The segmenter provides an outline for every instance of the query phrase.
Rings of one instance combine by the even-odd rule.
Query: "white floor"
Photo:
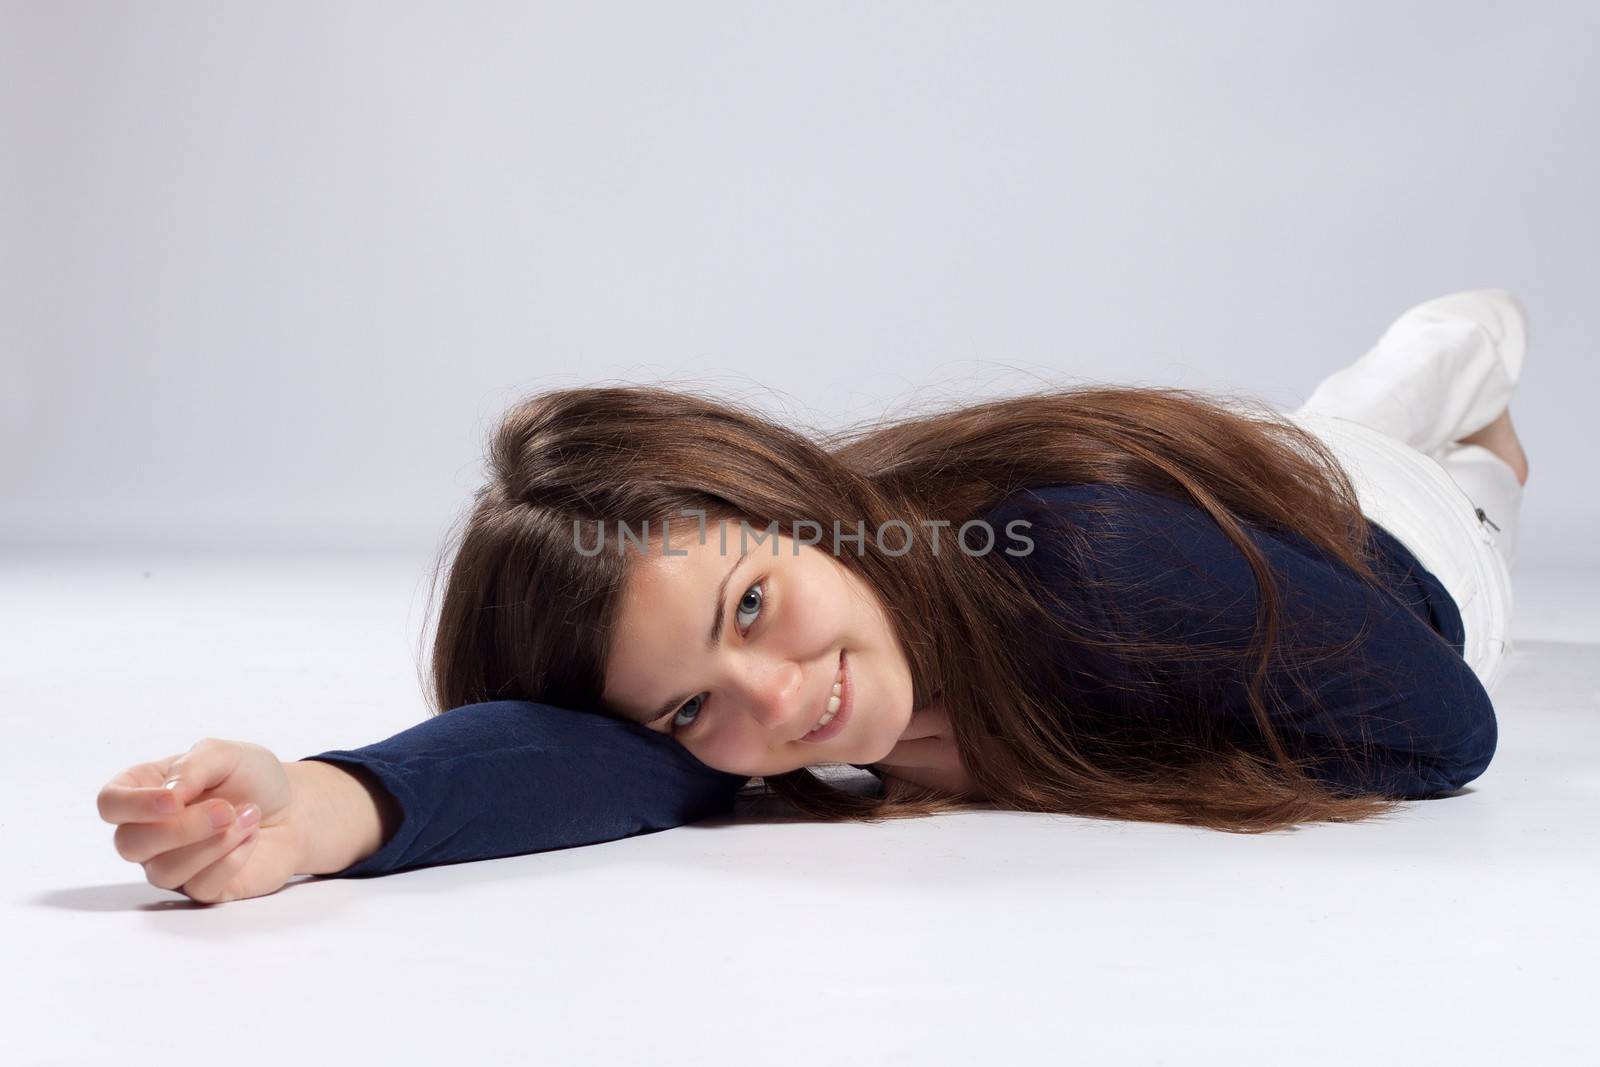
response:
[[[146,555],[117,560],[12,555],[0,560],[0,693],[12,731],[0,817],[6,873],[4,1025],[8,1062],[80,1064],[127,1056],[170,1064],[322,1063],[354,1055],[386,1063],[803,1063],[848,1054],[863,1063],[1600,1063],[1596,1010],[1600,880],[1600,574],[1517,565],[1517,650],[1500,693],[1501,748],[1490,770],[1459,797],[1414,804],[1391,821],[1255,836],[991,812],[877,826],[815,826],[753,814],[597,846],[367,879],[298,881],[273,896],[206,908],[154,887],[116,853],[94,806],[98,788],[125,765],[182,751],[205,735],[255,740],[288,759],[380,739],[421,719],[416,659],[429,560],[221,559]]]

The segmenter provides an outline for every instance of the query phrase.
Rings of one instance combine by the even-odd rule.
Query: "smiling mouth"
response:
[[[818,721],[800,740],[813,743],[829,739],[842,731],[852,706],[852,687],[845,653],[842,649],[834,683],[834,691],[830,696],[826,709]]]

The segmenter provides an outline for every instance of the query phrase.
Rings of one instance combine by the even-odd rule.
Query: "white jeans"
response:
[[[1508,464],[1486,448],[1457,442],[1493,421],[1507,405],[1521,376],[1527,341],[1526,317],[1516,299],[1502,289],[1451,294],[1414,307],[1398,318],[1364,357],[1323,380],[1299,409],[1283,414],[1327,444],[1350,475],[1365,516],[1396,536],[1445,587],[1457,604],[1465,628],[1464,658],[1491,695],[1511,652],[1512,566],[1523,487]]]

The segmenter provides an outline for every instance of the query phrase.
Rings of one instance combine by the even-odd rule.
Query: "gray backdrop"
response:
[[[510,401],[549,386],[608,380],[684,380],[729,391],[783,417],[825,428],[942,399],[1093,379],[1245,391],[1284,407],[1300,402],[1320,376],[1358,356],[1406,306],[1455,289],[1508,286],[1531,312],[1532,350],[1514,412],[1532,464],[1518,560],[1590,561],[1599,524],[1586,436],[1595,386],[1600,4],[1576,3],[626,4],[86,3],[6,3],[0,43],[0,493],[4,547],[435,547],[479,480],[482,436]]]

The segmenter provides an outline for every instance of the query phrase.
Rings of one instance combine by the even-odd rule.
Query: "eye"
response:
[[[759,616],[764,605],[765,594],[764,579],[755,583],[747,589],[736,606],[735,619],[742,635],[746,634]],[[697,722],[699,714],[705,703],[703,694],[693,697],[672,714],[669,720],[669,732],[676,733],[680,730],[687,730]],[[687,711],[693,711],[688,721],[680,723],[679,717]],[[755,616],[747,623],[742,623],[742,616],[747,612]],[[754,604],[749,603],[753,596]]]
[[[753,611],[758,617],[764,601],[764,580],[754,584],[749,588],[736,606],[735,617],[737,623],[745,610]],[[746,603],[754,595],[756,599],[754,606],[746,609]],[[746,633],[749,625],[740,628],[741,634]],[[750,625],[754,624],[755,619],[751,618]]]
[[[700,707],[703,703],[702,695],[696,695],[678,709],[671,717],[669,721],[669,731],[674,733],[681,729],[687,729],[697,720]],[[688,709],[693,709],[693,713],[689,721],[680,726],[679,717]]]

